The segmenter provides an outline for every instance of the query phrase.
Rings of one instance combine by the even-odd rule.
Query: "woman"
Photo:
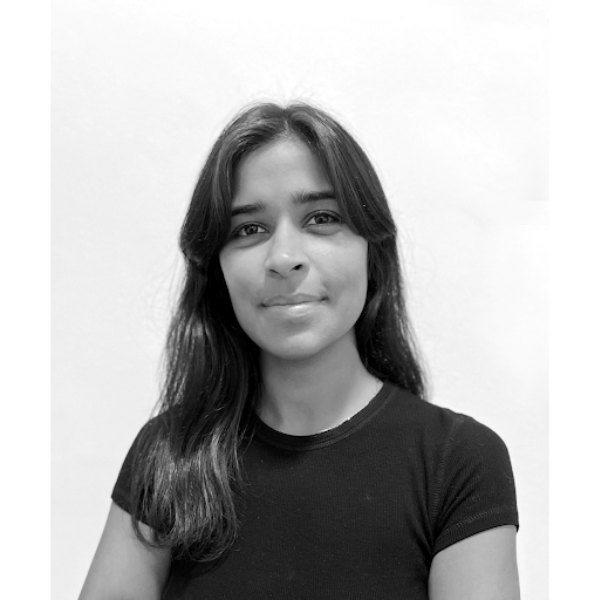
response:
[[[405,309],[396,244],[396,231],[382,187],[367,157],[350,135],[331,117],[312,106],[261,104],[245,110],[224,129],[201,172],[179,239],[186,263],[185,283],[167,342],[167,375],[158,416],[143,428],[128,454],[114,489],[108,520],[80,598],[100,598],[305,598],[516,599],[519,595],[514,542],[518,521],[511,467],[504,443],[491,431],[470,418],[428,403]]]

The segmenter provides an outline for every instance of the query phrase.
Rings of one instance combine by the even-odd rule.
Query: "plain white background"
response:
[[[224,123],[246,102],[264,99],[313,101],[334,113],[356,136],[377,167],[399,226],[411,312],[430,372],[434,402],[471,415],[497,431],[511,450],[521,518],[518,547],[523,598],[547,598],[548,463],[547,458],[547,56],[547,17],[545,3],[532,0],[480,2],[464,0],[399,3],[394,11],[374,1],[365,6],[305,2],[285,9],[275,2],[206,5],[196,2],[55,0],[53,7],[52,156],[52,257],[53,279],[52,462],[53,598],[77,596],[101,533],[116,475],[131,441],[148,416],[157,398],[160,355],[180,265],[176,244],[177,232],[203,160]]]

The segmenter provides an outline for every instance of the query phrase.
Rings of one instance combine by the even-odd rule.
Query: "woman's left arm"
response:
[[[516,557],[516,528],[512,524],[487,530],[460,541],[440,551],[433,559],[429,579],[429,600],[520,600],[518,571]]]

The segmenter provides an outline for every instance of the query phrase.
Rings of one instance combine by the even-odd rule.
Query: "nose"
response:
[[[276,229],[269,241],[268,253],[265,262],[265,267],[268,273],[282,277],[286,277],[295,272],[300,272],[306,269],[307,265],[307,258],[304,251],[301,232],[292,226],[286,226],[282,225]]]

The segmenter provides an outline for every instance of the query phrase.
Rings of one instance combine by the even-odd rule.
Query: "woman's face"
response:
[[[256,150],[243,160],[238,168],[232,210],[231,236],[220,254],[220,262],[235,314],[243,330],[266,354],[283,359],[296,360],[312,357],[339,344],[354,343],[354,326],[364,307],[367,289],[367,241],[353,233],[343,221],[331,186],[320,166],[305,144],[294,138],[284,138]]]

